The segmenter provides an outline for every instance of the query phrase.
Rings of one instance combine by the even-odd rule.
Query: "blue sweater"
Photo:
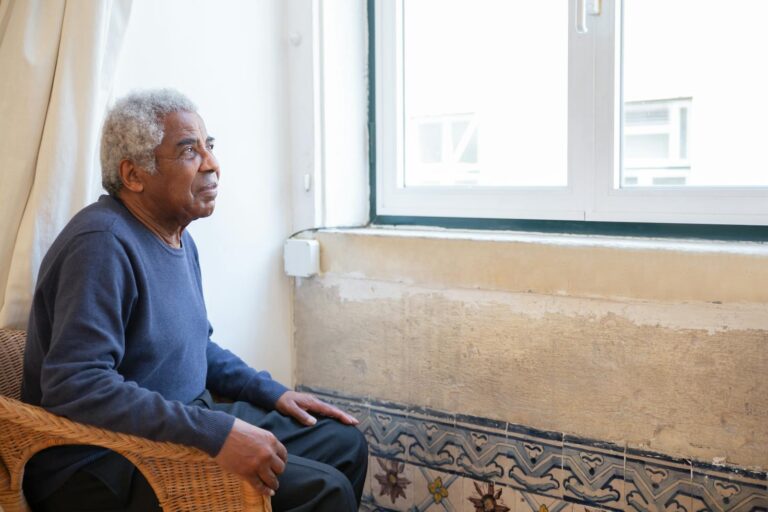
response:
[[[171,248],[149,231],[116,198],[104,196],[77,214],[56,239],[41,264],[29,322],[21,399],[76,421],[160,441],[169,441],[197,447],[213,456],[218,453],[235,420],[226,413],[188,405],[206,389],[228,398],[248,401],[270,410],[287,388],[273,380],[267,372],[256,372],[233,354],[209,340],[212,332],[204,303],[197,250],[189,233],[183,232],[181,249]],[[39,498],[51,493],[78,468],[106,453],[103,449],[88,447],[62,447],[43,452],[29,463],[25,485]]]

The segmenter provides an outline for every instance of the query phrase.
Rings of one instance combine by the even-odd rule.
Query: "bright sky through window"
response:
[[[768,14],[768,3],[763,0],[741,0],[727,4],[694,0],[626,0],[624,16],[623,81],[625,103],[623,177],[624,185],[753,186],[768,186],[768,157],[764,150],[768,135],[764,119],[768,119],[768,76],[762,63],[768,43],[768,32],[764,27]]]
[[[490,0],[457,1],[420,0],[404,2],[404,85],[405,185],[564,186],[567,180],[568,6],[564,1],[544,11],[539,3]],[[538,19],[537,23],[515,23],[512,31],[511,19]]]

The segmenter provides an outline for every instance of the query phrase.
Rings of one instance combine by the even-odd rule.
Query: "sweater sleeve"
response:
[[[136,304],[138,293],[129,258],[121,244],[110,232],[94,232],[75,236],[61,256],[57,277],[39,276],[54,298],[50,314],[52,318],[50,345],[42,364],[40,376],[42,406],[55,413],[80,422],[158,441],[168,441],[197,447],[213,456],[218,453],[233,425],[234,418],[222,412],[186,405],[178,401],[167,400],[160,394],[125,380],[117,370],[125,353],[125,334],[132,310]]]
[[[206,387],[211,390],[225,397],[249,402],[266,409],[274,409],[276,401],[289,389],[271,378],[270,374],[265,371],[257,371],[249,366],[237,356],[228,350],[222,348],[214,342],[209,340],[207,348],[208,370]]]

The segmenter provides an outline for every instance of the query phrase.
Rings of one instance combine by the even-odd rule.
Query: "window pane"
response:
[[[546,10],[536,2],[512,2],[504,0],[404,0],[403,16],[405,185],[410,187],[427,185],[524,186],[567,186],[567,144],[568,2],[547,2]]]
[[[764,73],[764,54],[768,44],[768,32],[763,28],[768,15],[768,3],[764,0],[741,0],[725,3],[696,0],[624,0],[623,63],[623,141],[621,186],[768,186],[768,154],[763,149],[768,138],[768,132],[760,119],[768,119],[768,73]]]
[[[628,135],[625,139],[625,158],[629,160],[661,160],[669,158],[669,136],[665,134],[639,134],[637,135]]]
[[[419,146],[420,154],[419,161],[425,163],[436,163],[441,161],[442,157],[442,127],[437,123],[432,122],[430,123],[424,123],[419,126]]]

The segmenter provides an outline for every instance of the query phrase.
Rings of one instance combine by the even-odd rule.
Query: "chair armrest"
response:
[[[131,461],[142,473],[152,487],[165,512],[186,511],[260,511],[271,512],[270,498],[261,496],[247,483],[235,475],[224,471],[209,455],[192,447],[166,442],[156,442],[135,436],[118,433],[74,422],[36,407],[4,396],[0,396],[0,469],[0,504],[6,507],[6,511],[27,510],[21,491],[24,465],[39,450],[58,445],[96,445],[116,451]]]

